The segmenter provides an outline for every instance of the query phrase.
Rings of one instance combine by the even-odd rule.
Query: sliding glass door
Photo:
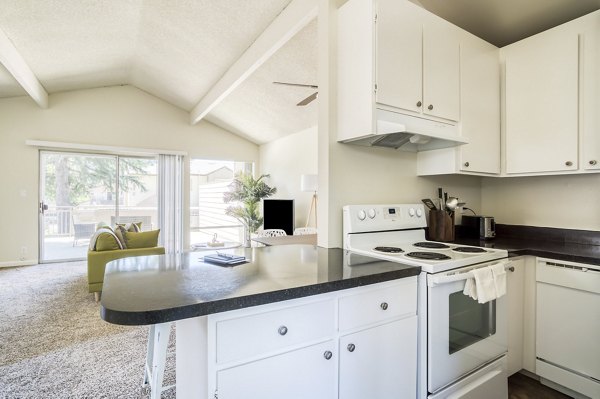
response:
[[[40,262],[48,262],[85,259],[90,239],[99,224],[103,223],[113,225],[117,222],[142,221],[144,231],[156,225],[157,212],[156,191],[156,160],[152,158],[120,157],[120,156],[40,151]]]

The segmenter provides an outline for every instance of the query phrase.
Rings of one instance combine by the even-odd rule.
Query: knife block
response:
[[[454,241],[454,233],[455,229],[454,222],[454,212],[450,213],[443,210],[430,210],[429,215],[429,240],[447,242]]]

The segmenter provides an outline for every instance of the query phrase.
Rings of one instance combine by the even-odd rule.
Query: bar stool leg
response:
[[[150,386],[150,399],[160,399],[161,393],[164,389],[162,385],[166,361],[167,350],[169,339],[171,323],[164,323],[151,326],[149,331],[146,363],[143,378],[142,387]]]

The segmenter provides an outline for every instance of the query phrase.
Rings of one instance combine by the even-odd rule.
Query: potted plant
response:
[[[275,194],[277,190],[266,184],[263,180],[270,175],[262,175],[256,179],[249,173],[238,173],[234,179],[230,186],[230,191],[224,194],[224,202],[228,203],[233,202],[240,203],[237,205],[229,206],[224,213],[239,220],[245,226],[245,246],[249,247],[251,234],[256,232],[263,223],[263,218],[260,214],[259,209],[259,204],[261,199],[270,197]]]

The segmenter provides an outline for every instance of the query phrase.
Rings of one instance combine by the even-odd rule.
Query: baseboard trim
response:
[[[16,261],[0,262],[0,268],[6,268],[22,266],[27,266],[39,264],[37,259],[30,259],[28,260]]]

